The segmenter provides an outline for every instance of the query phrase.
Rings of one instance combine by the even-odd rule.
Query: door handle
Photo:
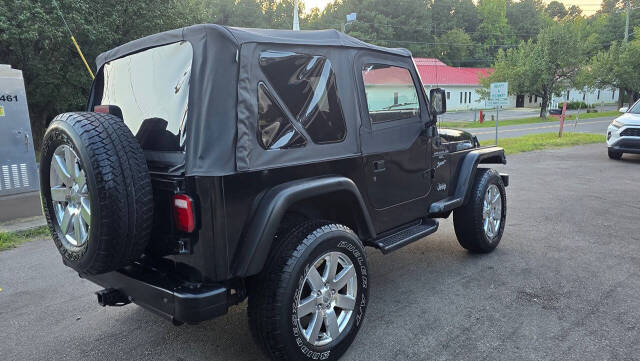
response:
[[[378,172],[385,171],[386,169],[384,160],[380,160],[376,161],[373,161],[373,168],[374,172]]]

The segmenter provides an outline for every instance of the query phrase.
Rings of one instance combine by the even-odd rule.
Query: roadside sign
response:
[[[495,136],[495,144],[498,145],[498,126],[499,118],[498,114],[500,105],[501,106],[509,105],[508,92],[508,82],[498,82],[490,84],[490,96],[488,101],[487,99],[487,106],[496,107]]]
[[[500,82],[496,83],[491,83],[490,86],[490,98],[491,100],[495,100],[508,99],[508,82]]]
[[[490,97],[486,102],[487,106],[497,107],[500,106],[504,106],[509,105],[508,92],[508,82],[498,82],[490,84]]]
[[[486,106],[489,107],[509,106],[509,101],[508,99],[494,100],[488,99],[490,100],[486,100]]]

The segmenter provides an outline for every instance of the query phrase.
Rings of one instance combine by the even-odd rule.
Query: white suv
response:
[[[615,119],[609,126],[607,132],[607,136],[608,154],[611,159],[620,159],[623,153],[631,153],[640,154],[640,100],[629,108],[625,106],[619,110],[624,114]]]

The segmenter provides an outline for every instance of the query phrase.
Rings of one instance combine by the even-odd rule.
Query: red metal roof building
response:
[[[439,60],[434,58],[415,58],[414,60],[422,81],[424,85],[431,86],[459,85],[462,86],[479,86],[481,77],[487,76],[493,70],[490,68],[479,68],[457,67],[448,66]]]

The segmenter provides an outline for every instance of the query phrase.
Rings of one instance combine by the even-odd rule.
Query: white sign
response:
[[[490,96],[486,103],[487,106],[495,106],[493,107],[501,106],[505,106],[509,105],[508,92],[508,82],[500,82],[496,83],[490,83]]]
[[[508,82],[501,82],[499,83],[491,83],[490,86],[490,100],[504,100],[508,99]]]
[[[351,13],[346,15],[346,19],[347,23],[351,22],[356,21],[357,17],[357,14],[355,13]]]
[[[493,100],[489,99],[487,100],[486,101],[486,106],[488,107],[507,106],[509,105],[509,100],[507,99]]]

